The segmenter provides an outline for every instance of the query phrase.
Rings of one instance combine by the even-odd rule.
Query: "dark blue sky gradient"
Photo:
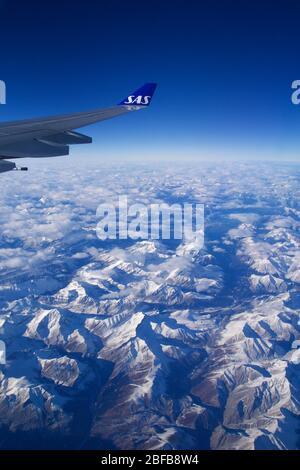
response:
[[[99,124],[88,130],[95,139],[94,151],[123,156],[131,154],[165,156],[175,155],[179,158],[213,155],[261,157],[297,158],[300,147],[300,108],[291,104],[291,81],[300,78],[300,3],[295,1],[243,1],[149,0],[145,2],[132,0],[36,1],[0,0],[0,27],[1,53],[0,78],[7,83],[7,106],[0,106],[0,119],[4,120],[77,111],[111,105],[118,102],[129,92],[148,81],[157,81],[159,86],[150,110]],[[92,152],[90,146],[76,152]]]

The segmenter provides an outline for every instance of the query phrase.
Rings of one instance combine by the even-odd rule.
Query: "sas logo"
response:
[[[134,95],[130,95],[124,103],[125,104],[133,104],[144,105],[148,105],[150,101],[151,97],[152,96],[140,96],[142,95],[135,97]]]

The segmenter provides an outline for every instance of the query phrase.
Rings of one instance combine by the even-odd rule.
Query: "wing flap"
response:
[[[46,143],[64,145],[68,145],[85,144],[92,143],[92,138],[83,134],[78,133],[73,131],[64,131],[66,132],[50,135],[48,136],[43,139],[37,139]]]
[[[56,145],[48,143],[43,142],[33,139],[34,140],[25,141],[4,146],[0,145],[0,157],[11,158],[27,158],[36,157],[34,158],[50,157],[63,156],[69,154],[69,147],[65,145]]]
[[[2,173],[14,170],[16,167],[15,163],[8,161],[3,160],[1,161],[0,159],[0,173]]]

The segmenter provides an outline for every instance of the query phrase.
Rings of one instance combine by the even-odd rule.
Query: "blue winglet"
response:
[[[157,85],[156,83],[147,83],[130,95],[118,104],[121,105],[126,105],[145,106],[143,107],[149,106]]]

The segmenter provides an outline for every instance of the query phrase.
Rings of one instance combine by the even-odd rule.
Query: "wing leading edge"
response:
[[[4,159],[25,158],[37,158],[61,156],[69,154],[69,146],[79,144],[92,143],[92,138],[74,131],[76,129],[82,127],[148,107],[150,103],[157,85],[153,83],[148,83],[143,86],[127,97],[116,106],[108,108],[57,116],[53,116],[37,119],[0,123],[0,172],[9,171],[16,168],[12,162],[4,162]]]

